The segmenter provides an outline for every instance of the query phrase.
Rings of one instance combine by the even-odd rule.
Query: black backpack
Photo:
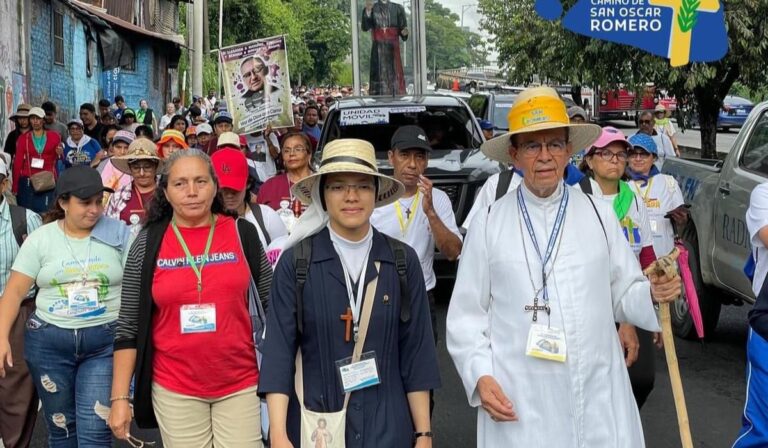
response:
[[[28,230],[27,225],[27,220],[26,209],[20,206],[9,204],[10,214],[13,233],[19,247],[21,246],[27,235]]]
[[[260,205],[251,203],[249,205],[252,212],[265,238],[266,245],[269,245],[271,242],[271,238],[267,229],[264,222],[263,215]]]
[[[311,236],[302,240],[295,246],[293,256],[296,275],[296,300],[297,326],[299,334],[303,334],[303,292],[307,277],[309,264],[311,260],[312,240]],[[410,295],[407,285],[406,252],[404,244],[398,240],[383,234],[382,233],[394,254],[396,270],[399,278],[399,282],[401,293],[401,314],[400,318],[403,322],[407,322],[410,318]]]
[[[500,199],[503,195],[507,193],[512,179],[514,174],[514,170],[507,170],[501,172],[499,176],[499,182],[496,189],[495,198],[496,201]]]

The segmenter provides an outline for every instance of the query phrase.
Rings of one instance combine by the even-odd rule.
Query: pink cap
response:
[[[602,127],[602,131],[599,137],[593,144],[589,152],[599,148],[605,148],[610,144],[616,142],[622,143],[628,150],[632,150],[632,145],[628,142],[626,137],[622,131],[610,126]]]

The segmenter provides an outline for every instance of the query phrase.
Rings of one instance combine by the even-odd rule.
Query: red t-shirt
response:
[[[290,188],[294,185],[289,181],[287,173],[283,173],[275,176],[266,181],[260,188],[257,197],[257,203],[266,205],[277,211],[281,209],[280,203],[284,200],[289,201],[288,209],[294,211],[295,216],[294,203],[299,200],[291,195]],[[305,211],[307,206],[300,203],[301,213]]]
[[[260,188],[257,197],[257,202],[268,206],[276,210],[280,210],[280,202],[283,200],[291,201],[291,196],[290,189],[292,185],[289,180],[287,174],[283,173],[275,176],[267,180]]]
[[[240,245],[235,222],[232,217],[218,216],[208,260],[202,271],[202,299],[198,301],[197,278],[192,268],[187,264],[185,254],[170,225],[161,244],[156,264],[152,292],[157,309],[153,317],[154,365],[154,381],[172,392],[202,398],[219,398],[258,384],[258,370],[247,303],[247,296],[250,279],[249,269]],[[216,318],[216,332],[182,334],[180,315],[182,305],[194,305],[199,304],[215,304]],[[210,226],[196,228],[178,228],[194,257],[204,253]]]
[[[150,203],[154,195],[154,191],[146,193],[139,193],[135,187],[132,192],[131,197],[126,203],[124,209],[120,212],[119,219],[129,225],[136,224],[139,222],[131,222],[131,216],[136,215],[140,221],[144,220],[146,216],[146,211],[149,211]]]

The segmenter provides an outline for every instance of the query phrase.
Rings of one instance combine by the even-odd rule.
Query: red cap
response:
[[[245,135],[240,134],[239,137],[240,145],[241,149],[247,149],[248,147],[248,143],[246,138]]]
[[[246,157],[241,151],[230,148],[221,148],[211,156],[212,163],[221,188],[229,188],[238,191],[242,191],[246,188],[248,177],[248,169]]]

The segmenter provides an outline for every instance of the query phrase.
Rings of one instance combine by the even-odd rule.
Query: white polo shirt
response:
[[[370,222],[376,229],[385,234],[398,239],[413,247],[419,258],[424,275],[426,287],[428,291],[434,288],[436,284],[436,278],[433,267],[435,250],[435,240],[429,225],[429,221],[423,210],[423,197],[420,193],[418,197],[419,203],[414,205],[416,195],[406,198],[399,199],[402,219],[406,225],[405,232],[403,232],[395,203],[375,209]],[[433,188],[432,193],[434,209],[440,219],[447,228],[461,240],[461,234],[457,226],[455,217],[450,200],[446,193],[437,188]],[[413,210],[413,216],[409,223],[406,210]]]
[[[653,238],[654,251],[658,257],[669,254],[674,249],[674,230],[670,219],[664,218],[666,214],[684,204],[682,193],[675,179],[668,175],[658,174],[650,178],[646,186],[641,186],[641,181],[632,181],[628,183],[643,200],[648,211],[649,222]]]

